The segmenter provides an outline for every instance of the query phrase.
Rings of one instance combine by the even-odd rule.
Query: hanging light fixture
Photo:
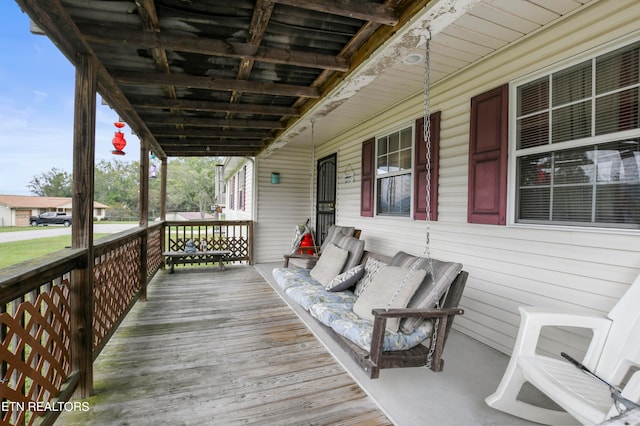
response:
[[[120,131],[125,125],[125,124],[119,121],[114,123],[114,124],[118,130],[115,132],[115,136],[112,140],[112,143],[115,149],[111,154],[118,155],[125,155],[125,152],[123,150],[126,145],[126,141],[124,137],[124,133]]]

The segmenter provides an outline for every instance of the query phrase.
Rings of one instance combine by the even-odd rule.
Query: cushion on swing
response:
[[[312,278],[313,278],[325,286],[335,277],[340,274],[348,256],[348,252],[332,243],[329,243],[325,249],[324,253],[320,257],[315,266],[311,269],[310,274]]]
[[[353,304],[346,301],[339,303],[318,303],[310,306],[309,311],[310,314],[338,334],[348,339],[366,351],[370,351],[373,327],[373,322],[361,318],[354,313],[352,309]],[[432,320],[425,320],[412,334],[405,334],[399,331],[395,332],[385,329],[383,344],[383,351],[399,351],[409,349],[427,341],[431,336],[433,325]]]
[[[394,266],[385,266],[378,271],[373,278],[372,282],[363,290],[354,304],[353,311],[360,317],[371,321],[375,320],[371,310],[378,308],[405,308],[425,277],[426,271],[421,269],[411,269]],[[386,322],[386,328],[391,331],[397,332],[400,324],[400,318],[389,318]]]
[[[407,306],[409,308],[427,309],[436,307],[437,302],[441,299],[462,269],[463,265],[459,263],[441,261],[436,259],[432,259],[435,281],[428,272]],[[428,271],[428,258],[413,256],[401,251],[396,254],[390,262],[390,265],[411,268],[415,263],[415,267],[423,270]],[[422,323],[423,319],[419,318],[407,318],[402,320],[401,329],[404,333],[411,333]]]

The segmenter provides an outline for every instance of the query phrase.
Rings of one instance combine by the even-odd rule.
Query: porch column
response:
[[[93,238],[94,169],[95,163],[95,132],[97,77],[95,57],[81,53],[77,58],[76,68],[73,155],[73,183],[72,208],[73,212],[72,247],[86,249],[86,257],[82,265],[71,272],[71,333],[72,371],[79,370],[80,380],[76,393],[82,398],[88,397],[92,391],[93,381],[92,361],[93,345],[93,292],[94,278],[93,267],[94,261]]]
[[[166,214],[167,192],[167,158],[165,157],[161,159],[161,177],[160,200],[160,220],[162,221],[166,220]]]
[[[140,170],[139,177],[140,181],[139,186],[140,191],[139,196],[139,223],[141,227],[148,228],[149,204],[149,150],[148,141],[145,137],[140,140]],[[140,246],[140,273],[139,278],[141,286],[141,292],[140,299],[144,301],[147,299],[147,260],[148,254],[147,250],[148,236],[147,231],[142,234]]]

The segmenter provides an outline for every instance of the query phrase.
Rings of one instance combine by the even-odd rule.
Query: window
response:
[[[238,174],[238,210],[244,211],[245,209],[246,201],[245,196],[246,198],[246,166],[244,166],[242,170]]]
[[[521,223],[544,223],[570,225],[627,228],[640,228],[640,41],[628,46],[603,54],[516,86],[515,136],[516,194],[515,221]]]
[[[424,221],[427,217],[427,181],[431,183],[429,210],[431,220],[437,220],[438,212],[438,179],[441,111],[436,111],[429,116],[430,130],[430,154],[428,157],[424,139],[424,119],[420,118],[415,121],[415,127],[410,126],[382,137],[369,139],[362,142],[361,187],[360,214],[364,217],[374,217],[374,198],[377,199],[377,214],[382,215],[409,216],[411,199],[411,179],[413,179],[413,219]],[[411,147],[412,133],[415,133],[415,150]],[[431,174],[427,180],[427,170]],[[427,165],[427,156],[431,161]]]
[[[410,216],[411,212],[412,177],[412,153],[413,127],[411,126],[376,139],[376,210],[378,215],[403,216]]]

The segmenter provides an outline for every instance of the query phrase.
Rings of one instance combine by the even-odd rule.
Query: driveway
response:
[[[58,226],[54,225],[49,225],[46,230],[30,230],[0,233],[0,243],[7,242],[31,239],[70,235],[71,233],[71,227]],[[138,226],[137,224],[126,223],[128,224],[94,224],[94,233],[106,233],[111,234],[120,232]]]

